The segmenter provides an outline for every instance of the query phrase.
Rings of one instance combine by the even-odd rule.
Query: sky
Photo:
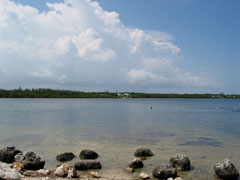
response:
[[[66,89],[89,91],[128,91],[166,93],[240,93],[240,75],[239,71],[240,63],[240,0],[234,0],[102,0],[0,0],[0,88],[5,89],[16,88],[20,86],[24,88],[43,88]]]

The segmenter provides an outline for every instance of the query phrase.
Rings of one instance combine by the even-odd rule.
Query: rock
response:
[[[72,168],[69,168],[67,178],[74,178],[78,177],[77,171],[74,167],[70,167]]]
[[[81,159],[97,159],[98,158],[98,154],[94,151],[90,150],[82,150],[79,156]]]
[[[126,168],[126,171],[130,173],[133,173],[134,171],[134,169],[132,168]]]
[[[224,162],[219,163],[215,164],[214,169],[216,174],[219,179],[229,180],[233,180],[238,179],[239,175],[239,173],[237,169],[235,167],[230,160],[226,159],[225,158]]]
[[[70,161],[76,156],[71,152],[66,152],[57,156],[56,157],[57,160],[62,162],[66,161]]]
[[[153,175],[155,178],[162,179],[175,178],[177,176],[177,172],[176,168],[174,168],[169,166],[163,165],[161,165],[159,166],[153,170]]]
[[[178,168],[176,169],[182,171],[186,171],[190,170],[191,163],[190,162],[189,158],[185,155],[174,155],[176,156],[172,156],[169,161],[170,165],[173,167]]]
[[[101,163],[99,161],[93,160],[83,160],[76,162],[74,165],[74,167],[78,170],[82,170],[97,169],[101,169],[102,167]]]
[[[49,177],[45,177],[47,178],[43,178],[42,180],[49,180]]]
[[[37,171],[28,170],[23,173],[25,175],[23,176],[34,177],[44,177],[50,174],[50,171],[45,169],[41,169]]]
[[[94,178],[100,178],[100,174],[97,172],[90,172],[90,175]]]
[[[45,159],[44,161],[41,157],[37,156],[34,152],[23,152],[25,153],[20,153],[15,156],[15,161],[18,162],[22,163],[22,164],[24,167],[24,169],[31,170],[36,170],[43,169],[45,164]]]
[[[0,163],[0,179],[7,180],[16,180],[20,178],[20,174],[16,169],[12,169],[9,164],[4,163]]]
[[[13,147],[7,147],[0,150],[0,161],[7,163],[11,163],[15,161],[14,160],[15,155],[18,155],[16,154],[21,153],[21,151],[16,149],[15,149],[14,145]]]
[[[13,169],[14,167],[17,171],[21,171],[24,167],[20,162],[14,162],[13,165]]]
[[[175,180],[184,180],[180,177],[176,177],[178,178],[175,178]]]
[[[28,170],[24,172],[23,175],[27,177],[38,177],[39,175],[37,171]]]
[[[151,150],[149,148],[145,148],[141,147],[142,148],[137,149],[134,154],[134,155],[138,157],[142,157],[153,156],[153,154]]]
[[[134,169],[141,168],[145,165],[143,164],[142,160],[138,159],[133,159],[135,160],[130,161],[128,164],[129,167]]]
[[[142,179],[150,179],[150,176],[148,174],[141,172],[143,173],[140,173],[139,177]]]
[[[49,175],[50,173],[50,171],[46,169],[41,169],[37,171],[40,175],[44,176],[45,175]]]
[[[59,177],[64,177],[68,175],[69,166],[67,165],[63,165],[59,166],[55,171],[54,174]]]

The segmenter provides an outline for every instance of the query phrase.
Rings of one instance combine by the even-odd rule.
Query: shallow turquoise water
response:
[[[141,170],[150,174],[155,167],[163,163],[167,163],[171,155],[178,153],[188,155],[193,165],[193,170],[187,173],[183,174],[185,180],[196,179],[203,180],[210,179],[214,179],[213,166],[218,162],[228,157],[236,166],[240,171],[240,100],[236,99],[0,99],[0,148],[13,145],[22,150],[32,150],[46,159],[46,167],[51,168],[55,167],[58,163],[55,159],[56,155],[67,151],[71,151],[78,155],[82,149],[92,149],[97,151],[100,155],[99,159],[104,167],[101,171],[104,175],[112,177],[133,177],[138,176],[138,172],[134,174],[128,174],[125,170],[127,163],[134,158],[133,153],[140,146],[150,147],[155,155],[151,158],[144,161],[145,167]],[[71,163],[79,159],[76,157]]]

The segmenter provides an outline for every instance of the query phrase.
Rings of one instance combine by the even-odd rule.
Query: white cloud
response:
[[[175,60],[179,58],[180,48],[173,43],[174,38],[170,33],[147,30],[146,31],[136,28],[126,27],[120,20],[118,12],[110,12],[104,11],[98,3],[91,0],[66,0],[62,3],[46,3],[50,10],[46,12],[40,12],[35,8],[15,3],[9,0],[0,0],[0,67],[1,83],[7,87],[9,83],[24,86],[37,85],[35,86],[47,85],[54,88],[60,84],[62,88],[71,86],[75,88],[88,87],[95,89],[98,87],[115,89],[120,86],[133,89],[139,84],[142,86],[152,84],[156,86],[162,87],[162,84],[166,85],[188,87],[186,86],[202,87],[211,85],[210,80],[199,77],[188,72],[182,72],[180,68],[175,64]]]
[[[176,54],[180,53],[181,49],[172,43],[170,42],[153,41],[153,43],[156,49],[160,49],[161,51],[161,49],[165,50],[169,50],[170,51],[174,54]]]
[[[145,80],[144,81],[148,80],[156,82],[163,82],[167,80],[166,78],[159,75],[160,74],[155,74],[147,71],[143,69],[138,69],[140,70],[135,69],[131,69],[128,73],[129,78],[130,76],[130,81],[134,82],[139,81],[143,82],[141,81]]]

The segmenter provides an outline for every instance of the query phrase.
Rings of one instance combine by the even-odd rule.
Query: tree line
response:
[[[19,89],[14,89],[10,90],[0,89],[0,98],[240,98],[240,95],[234,94],[228,95],[222,94],[224,93],[216,94],[208,94],[210,93],[204,94],[177,94],[169,93],[171,94],[151,93],[147,93],[125,92],[120,92],[122,93],[114,92],[110,92],[106,91],[102,92],[86,92],[80,91],[66,90],[44,89],[45,88],[31,89],[25,89],[17,88]]]

